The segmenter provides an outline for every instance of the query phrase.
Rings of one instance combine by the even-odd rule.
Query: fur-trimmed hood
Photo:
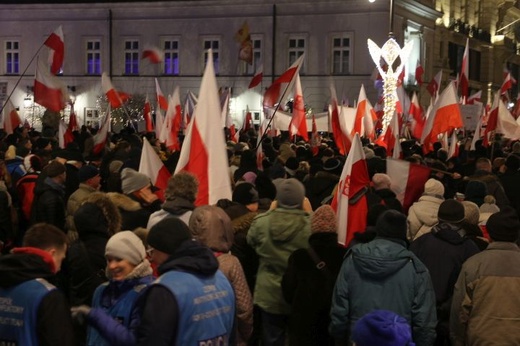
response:
[[[110,236],[120,231],[121,229],[121,216],[117,207],[107,195],[107,194],[101,192],[97,192],[89,195],[83,202],[74,215],[74,223],[80,236],[90,233],[106,233]]]
[[[107,195],[114,204],[119,208],[126,211],[136,211],[142,208],[139,202],[138,202],[123,194],[115,192],[109,192],[111,193],[107,193]]]

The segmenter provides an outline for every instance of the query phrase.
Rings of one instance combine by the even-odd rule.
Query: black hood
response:
[[[15,253],[2,256],[0,258],[0,287],[5,288],[11,287],[32,279],[41,278],[49,280],[54,277],[54,275],[48,265],[40,255],[23,253]]]
[[[207,247],[194,240],[190,240],[182,243],[177,249],[174,254],[169,257],[165,262],[158,267],[158,271],[161,275],[166,272],[174,270],[183,271],[206,276],[215,274],[219,267],[219,264],[213,252]]]
[[[188,211],[191,211],[195,209],[195,208],[194,204],[186,199],[179,197],[174,197],[170,200],[166,200],[162,206],[162,209],[174,215],[181,215]]]

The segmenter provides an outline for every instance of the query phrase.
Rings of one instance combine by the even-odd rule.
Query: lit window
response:
[[[220,73],[219,72],[219,55],[220,57],[219,50],[219,40],[217,39],[206,39],[203,41],[204,57],[204,66],[205,68],[207,62],[208,56],[208,50],[212,48],[213,59],[214,69],[216,74]]]
[[[86,43],[86,71],[87,75],[101,75],[101,42],[98,40],[88,40]]]
[[[126,40],[124,48],[125,68],[125,75],[135,75],[139,74],[139,41],[135,40]]]
[[[19,48],[19,41],[5,41],[5,54],[6,70],[6,74],[19,74],[19,55],[20,57]]]
[[[288,64],[289,66],[293,64],[297,59],[305,53],[305,50],[306,42],[305,38],[300,37],[296,37],[294,38],[290,38],[289,40],[288,55],[288,60],[289,58]],[[303,64],[300,68],[300,73],[304,72],[303,71]]]
[[[263,40],[259,39],[252,38],[252,64],[250,65],[246,63],[246,69],[245,74],[248,75],[254,75],[259,66],[262,62],[262,41]]]
[[[164,51],[164,75],[179,75],[179,44],[178,40],[165,40],[163,45]]]

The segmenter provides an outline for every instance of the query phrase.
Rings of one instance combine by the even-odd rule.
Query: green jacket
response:
[[[310,218],[308,213],[300,209],[292,209],[276,208],[258,216],[254,219],[247,235],[247,242],[257,252],[260,261],[254,293],[254,303],[268,313],[277,314],[290,314],[290,306],[283,298],[281,287],[282,277],[286,270],[289,256],[297,249],[308,247],[308,239],[310,235]]]

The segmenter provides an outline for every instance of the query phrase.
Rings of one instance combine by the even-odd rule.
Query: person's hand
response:
[[[137,192],[138,196],[146,203],[149,204],[151,204],[158,199],[158,196],[151,191],[150,186],[148,186],[138,191]]]
[[[85,305],[81,305],[79,306],[71,307],[71,314],[72,318],[76,320],[82,325],[84,321],[86,316],[90,313],[91,309],[89,306]]]

